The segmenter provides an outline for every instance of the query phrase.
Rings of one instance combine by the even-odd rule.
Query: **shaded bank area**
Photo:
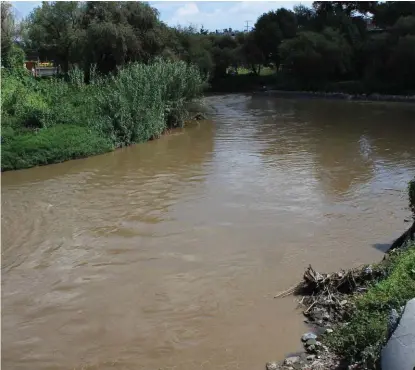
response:
[[[264,93],[271,94],[275,96],[294,98],[318,98],[331,99],[348,100],[357,101],[380,102],[396,102],[411,103],[415,103],[415,95],[411,95],[407,96],[403,95],[388,95],[372,93],[370,94],[356,94],[340,92],[325,92],[303,91],[290,91],[276,90],[271,89],[264,91]]]
[[[330,274],[320,273],[309,266],[304,274],[303,281],[294,287],[280,293],[275,298],[283,297],[293,293],[301,297],[300,303],[304,308],[305,321],[313,328],[313,332],[307,333],[302,336],[305,353],[287,358],[281,363],[267,363],[267,370],[288,369],[306,369],[310,370],[329,369],[393,369],[412,370],[414,358],[413,351],[415,347],[413,340],[415,336],[415,324],[413,317],[415,290],[415,213],[413,213],[414,222],[408,230],[392,244],[381,263],[363,266],[345,271],[341,270]],[[409,182],[409,206],[413,210],[414,199],[415,179]]]
[[[189,65],[184,62],[171,62],[158,60],[150,64],[130,64],[113,76],[102,77],[91,70],[89,84],[85,83],[84,72],[76,68],[68,73],[68,81],[62,79],[40,80],[28,75],[27,71],[18,68],[2,69],[2,134],[1,139],[2,171],[19,169],[61,162],[66,160],[90,156],[133,144],[157,138],[168,129],[182,126],[190,116],[187,107],[189,102],[201,96],[203,89],[204,81],[196,67]]]
[[[326,86],[315,89],[303,89],[300,85],[290,83],[290,81],[285,82],[281,80],[274,74],[261,76],[250,74],[245,75],[227,76],[217,80],[212,81],[208,91],[214,93],[238,93],[242,92],[251,93],[264,93],[282,97],[293,98],[315,98],[336,99],[360,101],[375,101],[396,102],[415,103],[415,95],[377,93],[376,90],[362,88],[353,83],[332,83]]]

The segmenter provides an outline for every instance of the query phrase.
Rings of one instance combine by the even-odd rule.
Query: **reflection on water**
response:
[[[292,297],[276,301],[273,295],[296,282],[309,262],[321,270],[333,270],[381,258],[381,248],[405,228],[403,221],[407,215],[405,185],[415,172],[415,142],[414,107],[403,104],[366,103],[314,100],[290,100],[264,95],[228,95],[206,97],[206,106],[211,108],[212,121],[193,125],[157,140],[104,155],[55,165],[2,174],[2,261],[3,365],[9,369],[261,369],[265,361],[277,359],[301,346],[298,339],[304,328]]]

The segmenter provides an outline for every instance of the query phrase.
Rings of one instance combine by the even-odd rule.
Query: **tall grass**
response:
[[[95,69],[90,70],[90,83],[85,85],[83,72],[75,67],[68,75],[68,82],[61,79],[37,80],[21,71],[2,70],[2,138],[2,171],[58,162],[65,160],[104,152],[114,148],[144,141],[160,136],[166,128],[182,125],[187,114],[185,103],[200,96],[205,83],[197,68],[182,62],[172,62],[157,60],[148,65],[133,63],[120,70],[116,75],[104,77],[98,76]],[[95,144],[92,150],[86,150],[84,137]]]
[[[111,138],[115,146],[128,145],[132,143],[145,141],[159,136],[166,128],[182,124],[186,114],[185,103],[199,96],[202,91],[204,82],[197,68],[182,62],[168,62],[159,60],[150,65],[138,64],[132,64],[123,69],[96,93],[97,109],[97,115],[100,119],[96,123],[96,128],[106,136]]]

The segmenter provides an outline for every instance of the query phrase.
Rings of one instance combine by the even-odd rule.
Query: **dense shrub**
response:
[[[89,72],[90,84],[84,84],[84,73],[77,69],[72,70],[68,75],[68,81],[61,79],[35,79],[23,71],[5,70],[2,75],[2,170],[8,170],[58,162],[69,159],[91,155],[107,151],[114,148],[148,140],[159,136],[168,127],[180,126],[186,117],[185,103],[201,95],[204,85],[204,81],[197,68],[184,62],[167,62],[160,59],[150,64],[130,64],[116,74],[105,78],[97,76],[94,70]]]
[[[181,125],[186,114],[185,102],[197,97],[201,94],[204,82],[197,68],[182,62],[168,62],[159,60],[150,65],[138,64],[131,64],[119,71],[118,75],[112,78],[110,82],[98,90],[96,97],[99,121],[95,122],[97,129],[112,140],[116,146],[127,145],[132,143],[145,141],[158,136],[169,126],[177,126]]]
[[[23,50],[18,46],[14,44],[12,44],[10,48],[4,57],[4,65],[6,68],[23,69],[23,67],[25,59],[25,54]]]

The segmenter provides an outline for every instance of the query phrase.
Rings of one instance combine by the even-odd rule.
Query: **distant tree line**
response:
[[[348,89],[359,91],[394,92],[415,92],[415,2],[388,1],[350,2],[337,1],[331,2],[315,1],[311,7],[297,6],[293,11],[282,8],[260,15],[251,32],[231,34],[219,34],[189,27],[169,27],[159,19],[158,11],[146,3],[136,2],[44,2],[16,27],[8,3],[2,3],[2,65],[14,59],[8,55],[16,53],[15,45],[20,45],[27,55],[36,52],[42,59],[55,60],[66,73],[74,64],[88,72],[94,64],[98,71],[104,74],[116,72],[117,68],[133,61],[147,63],[157,57],[173,60],[182,60],[194,64],[213,81],[227,77],[231,68],[236,73],[241,68],[250,70],[253,75],[260,75],[264,66],[271,68],[281,83],[304,89],[316,89],[335,83]]]

